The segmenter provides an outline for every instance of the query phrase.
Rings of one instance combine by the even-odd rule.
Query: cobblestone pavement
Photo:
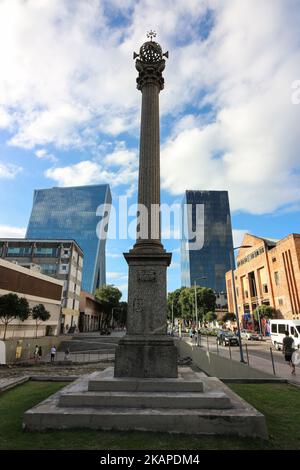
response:
[[[6,378],[21,377],[30,375],[31,376],[76,376],[86,374],[93,372],[97,370],[102,370],[112,365],[112,362],[97,362],[99,363],[85,364],[63,364],[61,365],[48,363],[46,364],[40,364],[29,366],[22,366],[0,367],[0,380]]]

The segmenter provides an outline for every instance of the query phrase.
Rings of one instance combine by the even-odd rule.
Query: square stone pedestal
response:
[[[150,337],[144,336],[128,336],[121,339],[116,349],[115,358],[115,368],[114,373],[115,377],[160,378],[176,378],[178,373],[177,368],[177,349],[172,338],[167,336],[154,336]]]
[[[171,254],[164,251],[141,252],[135,248],[124,255],[129,267],[128,305],[127,326],[127,334],[119,341],[115,357],[115,377],[130,377],[147,378],[151,377],[162,378],[172,378],[177,377],[177,349],[174,344],[173,338],[167,335],[167,303],[166,280],[166,271],[171,259]]]

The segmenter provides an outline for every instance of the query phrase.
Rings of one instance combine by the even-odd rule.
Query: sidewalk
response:
[[[274,377],[282,378],[288,381],[297,385],[300,385],[300,367],[298,364],[296,367],[296,376],[292,375],[288,364],[277,361],[278,355],[274,350],[273,355],[274,361],[275,373]],[[249,350],[249,365],[252,367],[265,372],[269,374],[273,374],[273,369],[271,359],[267,359],[253,354]],[[217,348],[216,344],[209,343],[209,351],[211,352],[230,359],[229,348],[219,347],[217,352]],[[236,361],[240,361],[240,352],[238,347],[231,347],[231,359]],[[201,337],[201,348],[207,350],[207,342],[206,337]],[[182,338],[183,341],[186,341],[190,344],[195,345],[195,340],[188,338]],[[247,360],[246,349],[243,342],[244,359]]]
[[[72,363],[73,362],[77,363],[80,362],[87,363],[91,362],[108,361],[112,361],[115,356],[113,353],[104,353],[99,351],[87,352],[70,352],[69,359],[65,359],[65,353],[61,351],[57,351],[54,363],[59,362],[68,362]],[[50,353],[43,357],[42,361],[51,363]]]

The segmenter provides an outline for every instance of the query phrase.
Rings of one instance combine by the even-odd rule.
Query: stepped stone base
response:
[[[201,373],[196,373],[188,368],[180,368],[178,379],[167,378],[157,379],[114,378],[112,367],[102,371],[87,375],[61,390],[24,414],[23,427],[28,430],[35,431],[50,429],[69,429],[80,428],[110,430],[134,430],[192,434],[226,434],[267,438],[267,430],[264,416],[234,393],[218,379],[205,376]]]

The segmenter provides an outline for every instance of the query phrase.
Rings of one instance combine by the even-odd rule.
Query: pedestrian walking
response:
[[[42,358],[42,348],[43,347],[39,346],[38,351],[38,357],[40,361]]]
[[[54,362],[56,354],[56,347],[54,346],[52,346],[50,352],[51,358],[51,362]]]
[[[34,355],[34,359],[36,363],[38,361],[38,357],[39,349],[38,345],[35,346]]]
[[[289,336],[289,330],[285,331],[285,336],[283,340],[283,353],[285,357],[285,361],[289,363],[289,365],[292,369],[291,374],[294,375],[296,374],[295,368],[295,364],[293,362],[293,354],[295,350],[294,347],[294,342],[293,338]]]
[[[68,347],[65,351],[65,355],[64,359],[67,360],[69,360],[70,352],[69,348]]]

